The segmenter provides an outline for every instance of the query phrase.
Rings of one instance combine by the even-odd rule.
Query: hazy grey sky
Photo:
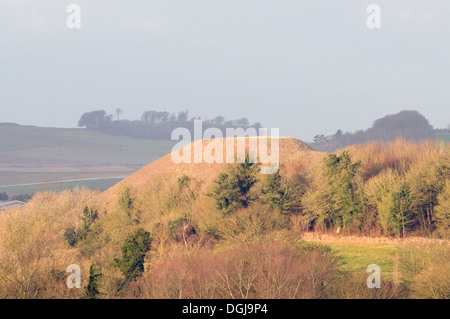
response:
[[[387,1],[335,0],[130,0],[63,1],[59,0],[0,0],[0,121],[46,126],[75,127],[81,113],[102,108],[111,113],[119,106],[124,110],[123,118],[138,119],[143,111],[152,109],[176,112],[188,108],[191,115],[209,116],[222,115],[229,119],[247,117],[252,121],[260,121],[264,126],[280,128],[280,135],[297,137],[309,141],[318,133],[331,134],[337,130],[352,131],[369,127],[374,119],[406,109],[414,109],[426,116],[435,127],[446,127],[450,122],[450,0],[391,0]],[[71,2],[81,6],[81,29],[68,29],[66,8]],[[381,6],[381,29],[368,29],[366,8],[371,2]]]

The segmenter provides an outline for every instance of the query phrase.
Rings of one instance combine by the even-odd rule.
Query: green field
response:
[[[313,244],[329,247],[338,259],[340,263],[340,270],[344,272],[356,272],[364,275],[368,266],[374,264],[380,266],[382,278],[387,281],[408,280],[412,272],[420,270],[421,264],[425,264],[429,261],[431,256],[438,255],[444,251],[448,251],[448,246],[428,245],[405,244],[385,243],[354,243],[334,241],[312,241]]]
[[[395,259],[400,249],[398,245],[390,244],[378,244],[356,243],[339,243],[327,242],[326,245],[330,247],[340,259],[341,263],[341,270],[345,272],[349,271],[360,272],[366,271],[367,267],[372,264],[377,264],[381,269],[384,276],[389,279],[392,279],[394,268]]]
[[[145,166],[159,158],[169,153],[176,142],[172,141],[143,139],[124,136],[110,135],[91,130],[71,128],[47,128],[0,123],[0,192],[6,191],[11,196],[19,194],[29,194],[42,190],[59,190],[80,186],[84,186],[94,189],[105,189],[113,185],[122,178]],[[47,184],[35,185],[21,185],[45,182]],[[96,177],[99,180],[88,180]],[[60,182],[69,180],[71,182]]]

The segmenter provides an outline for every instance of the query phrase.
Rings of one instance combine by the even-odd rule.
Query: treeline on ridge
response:
[[[143,138],[167,140],[171,140],[171,134],[175,129],[180,127],[187,128],[194,137],[194,120],[201,120],[201,117],[195,117],[189,118],[188,114],[188,110],[182,111],[177,114],[164,111],[147,111],[143,113],[140,120],[128,120],[120,119],[121,109],[116,109],[117,120],[113,120],[113,115],[107,113],[103,110],[88,112],[83,114],[78,123],[78,127],[84,127],[101,131],[110,134],[124,135]],[[242,118],[235,120],[227,120],[222,116],[217,116],[212,119],[203,119],[202,126],[203,131],[212,127],[220,129],[224,137],[226,133],[226,128],[241,128],[246,129],[251,128],[255,128],[257,133],[262,124],[258,123],[251,124],[247,118]]]
[[[353,133],[349,132],[344,133],[339,129],[335,134],[326,136],[320,133],[314,137],[314,143],[311,144],[313,148],[324,151],[334,152],[336,150],[350,145],[361,144],[371,141],[387,142],[395,140],[398,136],[410,141],[418,141],[424,139],[436,138],[436,132],[441,131],[450,132],[450,130],[434,130],[427,119],[417,111],[410,111],[406,110],[395,114],[385,116],[374,121],[372,127],[365,130],[359,130]]]

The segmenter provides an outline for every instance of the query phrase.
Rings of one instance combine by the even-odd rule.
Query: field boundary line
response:
[[[415,244],[424,245],[437,244],[440,246],[450,245],[450,241],[445,239],[439,239],[420,237],[409,237],[405,238],[387,237],[377,237],[341,235],[336,235],[324,234],[312,232],[306,232],[301,235],[301,239],[305,241],[333,242],[352,243],[361,243],[380,244],[384,243],[389,244],[405,244],[403,245]]]
[[[123,179],[127,177],[128,176],[124,176],[120,177],[111,177],[91,178],[78,179],[62,180],[50,181],[44,182],[28,183],[24,184],[8,185],[1,185],[0,188],[15,187],[31,186],[58,183],[80,182],[85,181],[104,180],[119,179]]]

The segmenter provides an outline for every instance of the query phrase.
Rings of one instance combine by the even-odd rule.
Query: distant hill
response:
[[[136,170],[152,162],[171,151],[174,141],[168,141],[144,139],[126,136],[111,135],[91,130],[66,128],[51,128],[31,126],[24,126],[12,123],[0,123],[0,191],[5,191],[10,195],[14,195],[46,189],[50,186],[55,190],[74,187],[78,185],[87,185],[95,188],[92,178],[105,178],[106,181],[95,181],[104,189],[116,182],[119,177],[127,176]],[[66,185],[45,185],[38,188],[32,185],[21,186],[21,190],[14,188],[2,188],[2,186],[48,182],[54,181],[71,181]],[[89,184],[78,181],[83,179],[90,179]],[[109,180],[112,176],[116,180]]]
[[[349,132],[343,133],[340,129],[332,136],[316,135],[314,139],[314,143],[309,144],[314,148],[318,150],[330,152],[355,144],[362,144],[371,141],[387,142],[392,141],[399,137],[404,138],[409,141],[418,141],[423,139],[444,138],[445,140],[445,135],[439,134],[433,128],[425,117],[417,111],[411,110],[406,110],[395,114],[387,115],[374,121],[372,127],[366,130],[359,130],[353,133]]]

